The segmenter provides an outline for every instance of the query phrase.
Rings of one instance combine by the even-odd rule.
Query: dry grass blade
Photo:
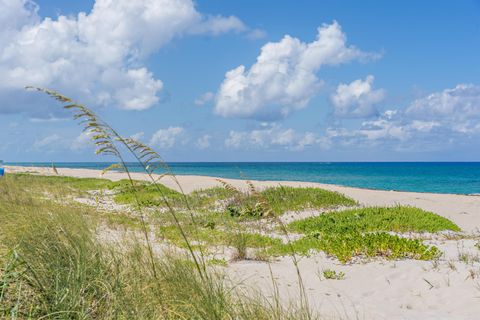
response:
[[[121,164],[115,163],[106,168],[102,170],[101,174],[102,176],[108,172],[112,170],[119,170],[120,168],[120,170],[124,167]]]

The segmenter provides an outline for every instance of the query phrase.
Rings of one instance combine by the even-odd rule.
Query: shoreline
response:
[[[361,206],[383,206],[406,205],[418,207],[438,214],[452,220],[463,230],[467,232],[480,232],[480,196],[473,195],[451,194],[419,192],[397,191],[391,191],[359,188],[313,182],[291,181],[250,180],[257,188],[263,188],[279,186],[302,187],[314,187],[341,193],[358,201]],[[187,193],[197,190],[221,186],[216,177],[193,175],[176,175],[175,178],[181,186],[182,191],[169,175],[162,177],[159,182],[170,188]],[[116,181],[126,178],[126,174],[111,171],[101,175],[102,170],[74,168],[57,168],[58,175],[82,178],[103,178]],[[37,167],[5,166],[7,172],[18,173],[34,173],[42,175],[56,175],[50,167]],[[238,188],[247,189],[246,180],[226,178],[219,178]],[[132,179],[148,181],[148,177],[145,173],[131,172]],[[154,175],[157,179],[161,175]]]

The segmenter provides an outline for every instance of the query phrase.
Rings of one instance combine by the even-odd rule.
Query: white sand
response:
[[[259,188],[278,185],[318,187],[342,193],[356,200],[363,205],[389,206],[398,204],[415,206],[438,214],[448,218],[460,226],[465,233],[477,238],[461,240],[436,240],[431,242],[439,247],[444,253],[437,266],[432,262],[408,260],[402,261],[375,261],[363,264],[343,265],[321,253],[311,257],[301,259],[300,268],[310,304],[324,315],[330,315],[334,318],[363,319],[480,319],[480,262],[474,261],[467,263],[459,261],[459,254],[467,253],[474,257],[480,256],[480,250],[474,247],[480,233],[480,196],[474,196],[371,190],[304,182],[252,181]],[[272,283],[267,263],[244,261],[230,264],[227,270],[234,278],[244,280],[247,285],[256,285],[269,294]],[[297,275],[290,258],[286,257],[271,264],[282,298],[291,297],[298,300]],[[195,190],[219,185],[215,178],[202,176],[176,176],[185,193]],[[87,169],[69,169],[57,168],[61,176],[86,177],[100,177],[100,171]],[[322,280],[322,271],[327,268],[345,272],[346,276],[344,280]],[[35,172],[41,174],[54,174],[50,168],[42,168],[12,167],[8,166],[5,172]],[[125,174],[110,172],[102,177],[114,180],[125,179]],[[171,188],[180,189],[170,177],[163,177],[160,182]],[[243,180],[222,179],[238,187],[246,187]],[[149,180],[144,174],[132,173],[133,179]]]

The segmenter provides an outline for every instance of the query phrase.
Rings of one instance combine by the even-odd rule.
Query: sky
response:
[[[25,90],[28,85],[54,89],[88,106],[125,137],[133,137],[150,145],[168,161],[480,161],[480,0],[446,1],[384,1],[230,0],[98,0],[92,1],[0,0],[0,159],[10,162],[110,161],[95,155],[90,137],[57,102],[37,92]]]

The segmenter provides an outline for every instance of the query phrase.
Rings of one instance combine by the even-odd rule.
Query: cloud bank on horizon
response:
[[[45,100],[24,92],[24,85],[48,87],[76,97],[100,110],[114,106],[111,111],[122,110],[125,126],[133,137],[142,138],[161,151],[180,149],[193,152],[225,151],[266,152],[277,151],[298,153],[307,150],[327,150],[350,147],[405,152],[419,152],[445,150],[459,143],[468,143],[480,135],[480,86],[473,83],[459,83],[441,90],[419,94],[409,101],[395,102],[373,72],[332,80],[332,70],[354,68],[358,65],[373,66],[384,58],[383,50],[366,50],[358,43],[350,43],[340,22],[318,23],[315,38],[311,41],[290,35],[286,29],[280,39],[265,40],[268,34],[264,29],[250,27],[241,17],[231,14],[213,14],[201,12],[193,0],[96,0],[90,11],[52,17],[41,16],[38,4],[30,0],[0,0],[0,63],[0,115],[21,116],[30,126],[57,122],[66,116],[60,111],[54,111]],[[216,81],[190,101],[191,105],[200,110],[213,126],[185,114],[186,121],[177,120],[146,128],[128,128],[128,114],[141,114],[162,107],[162,97],[167,81],[161,71],[151,65],[164,49],[173,43],[194,41],[196,37],[217,38],[221,35],[259,43],[255,61],[230,62],[231,67],[216,75]],[[44,130],[30,142],[29,154],[52,153],[68,150],[75,153],[84,152],[88,145],[88,134],[66,136],[53,130]],[[307,121],[316,111],[319,115],[315,125],[303,126],[302,117]],[[169,106],[172,119],[179,119],[174,114],[184,112]],[[182,90],[168,93],[182,97]],[[306,33],[315,35],[314,28]]]

